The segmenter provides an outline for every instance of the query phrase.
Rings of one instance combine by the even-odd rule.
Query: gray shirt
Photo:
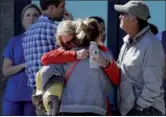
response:
[[[119,56],[118,63],[121,70],[121,81],[118,92],[119,92],[118,101],[120,111],[122,115],[126,115],[134,106],[136,104],[142,107],[143,108],[147,108],[151,106],[152,106],[160,111],[164,114],[165,112],[165,106],[163,96],[164,98],[164,92],[162,84],[162,80],[163,70],[165,62],[165,57],[163,49],[161,44],[159,40],[154,36],[150,30],[149,26],[145,28],[138,34],[136,36],[133,40],[133,44],[129,44],[129,35],[125,36],[124,39],[124,43],[121,49]]]

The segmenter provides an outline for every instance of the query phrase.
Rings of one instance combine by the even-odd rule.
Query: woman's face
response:
[[[64,35],[60,36],[60,37],[62,44],[63,48],[67,50],[71,49],[71,48],[76,46],[78,41],[77,40],[75,36],[73,35]]]
[[[25,29],[29,29],[27,28],[36,21],[40,15],[39,11],[35,8],[31,7],[32,8],[28,8],[25,12],[23,16],[23,20],[22,18],[23,25]]]

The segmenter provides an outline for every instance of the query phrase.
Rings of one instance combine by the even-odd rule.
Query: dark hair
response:
[[[61,0],[40,0],[40,6],[42,10],[47,10],[50,5],[55,5],[57,7],[61,2]]]
[[[140,31],[145,28],[145,27],[149,25],[150,24],[146,21],[139,18],[137,18],[139,27],[139,31]]]
[[[97,20],[98,23],[101,24],[99,23],[104,23],[104,20],[100,17],[96,16],[92,16],[88,18],[92,18],[96,20]]]
[[[146,21],[139,18],[137,18],[139,26],[139,31],[140,31],[147,26],[150,25],[150,28],[153,34],[156,35],[158,33],[158,29],[155,25],[151,24],[150,24]]]
[[[21,18],[22,20],[27,9],[31,8],[35,8],[39,13],[41,16],[41,11],[37,5],[33,4],[28,4],[27,7],[26,5],[22,11],[21,16]]]
[[[159,31],[158,30],[157,26],[155,26],[155,25],[150,23],[150,28],[151,30],[154,35],[158,34]]]

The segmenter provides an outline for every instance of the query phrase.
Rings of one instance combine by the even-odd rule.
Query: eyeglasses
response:
[[[121,14],[119,15],[126,16],[130,14],[122,12],[123,13],[119,13]]]

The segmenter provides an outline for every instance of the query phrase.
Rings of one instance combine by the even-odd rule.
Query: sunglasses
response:
[[[70,40],[64,43],[65,42],[62,42],[62,46],[67,49],[70,49],[75,46],[79,45],[79,39],[78,41],[76,37],[75,37]]]
[[[100,30],[100,35],[103,36],[107,36],[104,30]]]

